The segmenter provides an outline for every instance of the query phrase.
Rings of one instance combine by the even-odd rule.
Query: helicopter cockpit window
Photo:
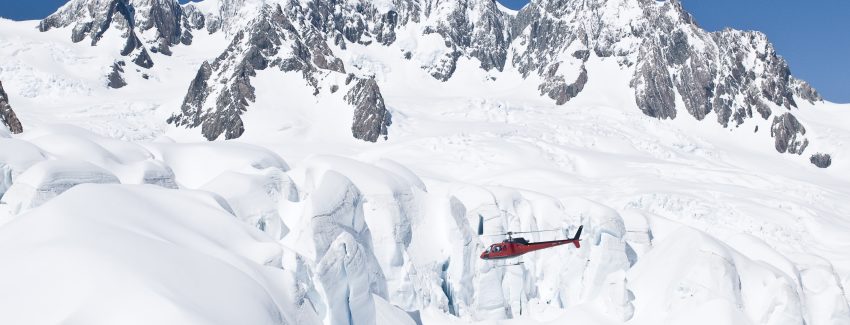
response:
[[[502,249],[502,247],[500,246],[494,246],[493,249],[494,252],[500,252]]]

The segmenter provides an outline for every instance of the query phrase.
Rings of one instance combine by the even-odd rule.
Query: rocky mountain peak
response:
[[[191,45],[192,35],[181,6],[176,0],[72,0],[39,23],[39,29],[43,32],[56,28],[72,27],[70,39],[74,42],[80,42],[88,38],[93,46],[97,46],[100,40],[111,30],[116,30],[124,40],[124,44],[119,53],[121,57],[128,57],[129,61],[142,68],[149,69],[155,64],[150,52],[171,55],[173,46],[180,44]],[[110,85],[116,77],[113,73],[108,77]]]
[[[140,66],[149,67],[154,63],[147,51],[169,54],[171,45],[191,43],[191,30],[205,29],[210,33],[225,32],[231,43],[222,54],[201,66],[191,84],[180,113],[168,120],[178,125],[203,128],[208,139],[239,137],[244,130],[239,117],[256,98],[251,80],[258,70],[272,69],[300,73],[316,95],[329,86],[320,85],[321,75],[348,73],[335,51],[346,51],[352,46],[398,46],[405,58],[415,57],[419,50],[427,54],[428,60],[410,60],[436,79],[446,81],[455,75],[459,59],[465,57],[479,62],[482,69],[500,71],[509,63],[524,77],[539,80],[538,91],[560,106],[581,95],[587,83],[601,76],[587,63],[592,60],[613,62],[632,75],[628,83],[635,93],[635,105],[647,116],[670,120],[688,114],[699,120],[710,119],[727,128],[737,127],[754,118],[773,125],[775,140],[786,144],[780,152],[803,153],[806,141],[803,123],[793,118],[798,101],[819,102],[821,97],[809,84],[793,77],[787,63],[762,33],[728,29],[715,32],[704,31],[678,0],[534,0],[515,14],[502,11],[494,0],[404,0],[382,1],[350,0],[211,0],[179,6],[175,0],[73,0],[41,23],[42,30],[73,25],[72,41],[91,38],[93,45],[110,27],[120,30],[127,41],[121,53]],[[352,130],[356,137],[373,142],[385,134],[389,121],[377,81],[358,77],[358,81],[345,83],[351,93],[344,100],[361,112]],[[109,85],[124,86],[121,64],[116,64],[109,76]],[[414,42],[398,39],[414,37]],[[421,46],[426,38],[429,46]]]
[[[328,44],[324,33],[309,21],[309,12],[293,1],[282,5],[265,4],[260,10],[259,15],[235,35],[227,49],[213,61],[204,63],[191,84],[179,114],[172,116],[167,122],[191,128],[200,126],[205,137],[211,141],[223,135],[226,140],[240,137],[245,130],[241,115],[256,98],[255,89],[251,80],[259,70],[276,69],[284,73],[291,72],[299,73],[305,80],[315,95],[325,90],[320,81],[331,74],[345,74],[345,68],[341,60],[335,56]],[[356,109],[351,134],[356,138],[373,142],[387,133],[386,128],[391,122],[390,114],[386,109],[376,81],[349,75],[346,87],[355,79],[359,81],[350,85],[346,100]],[[337,88],[329,87],[328,91],[335,92]]]

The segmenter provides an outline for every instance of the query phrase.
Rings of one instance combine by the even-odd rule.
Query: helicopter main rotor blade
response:
[[[513,232],[510,233],[514,234],[518,234],[531,233],[550,232],[559,231],[564,231],[561,229],[551,229],[547,230],[543,230],[531,231]]]
[[[548,230],[528,231],[524,231],[516,232],[510,231],[505,233],[489,234],[480,234],[480,236],[504,236],[517,234],[534,233],[548,232],[563,231],[563,229],[550,229]]]

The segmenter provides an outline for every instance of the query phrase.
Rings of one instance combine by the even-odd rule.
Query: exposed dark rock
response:
[[[16,134],[23,132],[23,128],[20,122],[12,108],[9,103],[9,99],[7,94],[3,88],[2,83],[0,83],[0,123],[11,131],[11,133]]]
[[[386,139],[388,126],[391,125],[391,115],[385,106],[384,100],[381,94],[379,87],[374,79],[366,79],[358,78],[357,81],[349,91],[345,97],[346,101],[355,107],[354,119],[352,127],[352,135],[356,138],[366,141],[375,142],[382,136]]]
[[[182,105],[181,114],[170,117],[167,122],[176,126],[195,127],[199,126],[202,122],[201,117],[203,110],[203,106],[206,101],[209,94],[209,80],[212,74],[212,68],[208,62],[204,62],[189,86],[189,89]]]
[[[187,26],[191,29],[197,30],[202,29],[206,26],[206,18],[203,13],[199,10],[191,3],[190,3],[183,7],[184,16],[183,14],[184,25]]]
[[[149,69],[150,68],[154,65],[153,61],[147,51],[143,47],[136,55],[132,62],[141,67]]]
[[[120,61],[113,63],[111,72],[107,76],[107,82],[108,80],[107,86],[111,88],[116,89],[121,88],[127,85],[127,84],[122,75],[124,72],[123,65],[123,61]]]
[[[657,118],[663,119],[676,117],[675,96],[672,80],[667,70],[658,68],[661,63],[662,57],[660,51],[654,48],[644,48],[640,55],[643,59],[639,61],[634,78],[630,85],[635,89],[637,105],[646,115]]]
[[[587,71],[583,66],[579,75],[575,81],[569,84],[568,85],[563,76],[556,74],[555,71],[557,71],[558,65],[554,65],[549,69],[551,70],[545,82],[539,86],[539,90],[544,94],[555,100],[557,105],[562,105],[577,95],[582,91],[588,80]]]
[[[806,130],[792,114],[786,112],[779,116],[774,117],[771,130],[771,136],[775,138],[775,149],[780,153],[802,154],[808,144],[808,140],[803,137],[806,133]]]
[[[827,168],[831,166],[832,160],[830,155],[828,154],[820,153],[816,153],[810,157],[810,162],[816,166],[820,168]]]

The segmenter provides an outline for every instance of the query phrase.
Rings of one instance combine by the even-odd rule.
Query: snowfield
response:
[[[796,114],[810,125],[811,152],[831,152],[834,161],[830,169],[815,168],[805,156],[776,154],[768,120],[750,119],[735,129],[701,122],[686,114],[672,121],[649,118],[637,108],[627,73],[613,60],[593,57],[586,63],[593,76],[579,95],[562,107],[539,95],[538,81],[522,80],[514,70],[485,72],[474,61],[462,57],[454,77],[443,83],[397,54],[406,47],[426,46],[413,60],[425,62],[442,56],[438,44],[402,42],[386,47],[352,46],[338,55],[354,72],[375,75],[393,119],[389,140],[369,143],[350,138],[351,108],[331,104],[324,93],[316,97],[290,77],[261,72],[253,81],[260,99],[243,116],[248,131],[239,140],[206,142],[199,133],[165,124],[166,117],[177,111],[198,65],[224,48],[222,35],[197,33],[194,46],[178,48],[170,58],[160,54],[148,80],[127,80],[132,85],[115,91],[102,83],[105,72],[85,67],[110,65],[113,56],[85,43],[70,43],[67,29],[39,33],[34,22],[0,21],[0,78],[26,131],[16,136],[0,129],[0,324],[598,324],[850,324],[850,128],[850,105],[800,102]],[[521,266],[505,267],[479,259],[480,252],[500,237],[477,236],[479,226],[487,233],[563,229],[526,236],[530,240],[553,240],[573,233],[584,224],[581,249],[564,246],[526,254]],[[119,42],[118,35],[106,35],[102,42]]]

